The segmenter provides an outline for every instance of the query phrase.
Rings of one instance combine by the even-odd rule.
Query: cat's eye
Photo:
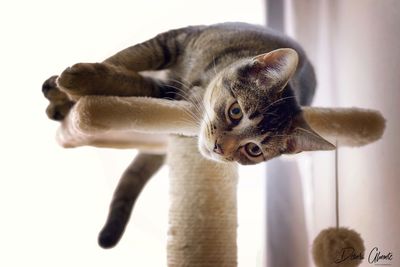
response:
[[[229,118],[232,120],[236,121],[240,120],[243,116],[242,110],[237,102],[234,102],[230,107],[228,111]]]
[[[257,145],[254,143],[250,142],[245,145],[245,149],[247,153],[248,154],[253,157],[256,157],[261,155],[262,153],[261,148]]]

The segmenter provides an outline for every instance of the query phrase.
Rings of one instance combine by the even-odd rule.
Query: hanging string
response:
[[[338,165],[338,143],[336,140],[335,158],[335,194],[336,202],[335,200],[336,212],[336,227],[338,230],[339,226],[339,184]]]

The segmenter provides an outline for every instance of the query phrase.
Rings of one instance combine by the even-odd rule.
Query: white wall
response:
[[[53,139],[58,124],[47,119],[44,112],[47,102],[41,94],[41,83],[51,75],[59,73],[66,67],[74,63],[100,61],[121,49],[152,37],[160,32],[173,28],[196,24],[207,24],[226,21],[244,21],[261,24],[265,21],[263,0],[241,1],[185,1],[181,0],[89,1],[45,1],[4,0],[0,2],[0,85],[3,98],[0,107],[1,128],[0,151],[2,160],[0,171],[0,266],[164,266],[166,261],[165,249],[168,203],[168,184],[166,169],[162,170],[148,185],[137,203],[132,219],[120,244],[112,250],[103,250],[97,244],[97,235],[104,222],[112,192],[121,173],[135,153],[129,150],[112,150],[85,148],[66,150],[59,147]],[[255,266],[260,253],[263,223],[263,184],[264,176],[259,167],[242,169],[239,190],[239,266]]]

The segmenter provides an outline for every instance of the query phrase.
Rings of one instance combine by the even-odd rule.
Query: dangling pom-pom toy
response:
[[[364,254],[365,250],[364,243],[359,233],[353,230],[343,227],[339,227],[339,174],[338,169],[339,155],[337,146],[336,145],[335,156],[335,182],[336,214],[336,227],[328,228],[320,232],[313,242],[312,253],[315,264],[319,267],[355,267],[359,265],[364,258]]]
[[[319,267],[355,267],[359,265],[364,257],[364,253],[365,249],[363,241],[359,233],[352,230],[342,227],[339,228],[334,227],[322,230],[313,242],[312,253],[315,264]]]

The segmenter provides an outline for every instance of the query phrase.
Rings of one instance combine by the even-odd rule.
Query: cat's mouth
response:
[[[230,162],[234,161],[234,159],[230,157],[227,157],[224,155],[219,154],[213,151],[213,148],[208,147],[207,145],[202,142],[199,142],[199,149],[202,155],[207,158],[215,161],[222,162]]]
[[[234,161],[234,158],[230,155],[224,154],[224,152],[221,146],[220,150],[216,150],[216,144],[217,144],[216,140],[212,142],[213,138],[211,136],[207,135],[205,129],[208,129],[203,125],[201,133],[199,134],[198,145],[199,150],[202,155],[207,158],[215,161],[222,162],[230,162]]]

